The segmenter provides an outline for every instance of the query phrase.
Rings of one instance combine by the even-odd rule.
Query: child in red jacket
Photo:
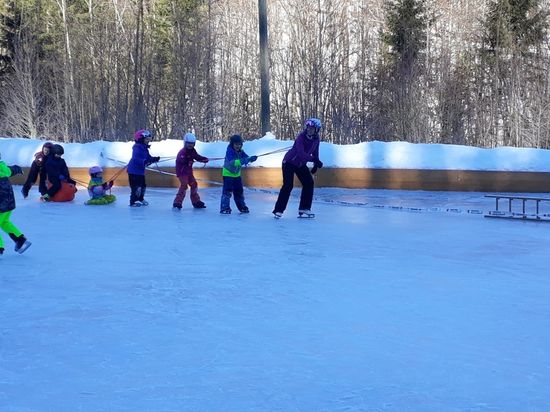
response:
[[[191,202],[194,208],[206,208],[204,202],[202,202],[198,193],[198,185],[193,173],[193,162],[196,161],[206,163],[210,160],[203,156],[199,155],[195,149],[196,138],[193,133],[186,133],[184,137],[184,146],[177,155],[176,160],[176,174],[180,182],[180,186],[173,203],[173,208],[178,210],[182,209],[182,205],[188,185],[191,190]]]

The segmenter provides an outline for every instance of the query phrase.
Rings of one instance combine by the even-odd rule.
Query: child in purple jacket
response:
[[[203,156],[199,155],[195,149],[196,138],[193,133],[186,133],[184,137],[184,148],[179,151],[176,158],[176,174],[180,182],[180,186],[173,203],[173,208],[180,210],[186,193],[188,185],[191,189],[190,194],[191,202],[194,208],[206,208],[204,202],[202,202],[198,193],[198,185],[193,173],[193,162],[196,161],[206,163],[210,160]]]
[[[130,201],[130,207],[148,206],[148,202],[144,198],[144,194],[146,189],[145,174],[145,168],[151,164],[159,161],[161,157],[152,157],[149,153],[150,141],[152,136],[150,131],[146,130],[138,130],[134,136],[135,143],[132,149],[132,156],[128,165],[127,171],[131,190]]]
[[[321,127],[321,121],[315,118],[311,118],[306,121],[304,130],[298,135],[292,147],[285,155],[282,164],[283,182],[273,213],[276,218],[280,218],[285,210],[287,206],[290,194],[293,188],[294,173],[302,184],[302,188],[299,207],[299,217],[315,217],[311,210],[314,188],[314,181],[312,175],[316,173],[317,169],[323,167],[323,163],[319,160],[319,149],[320,141],[319,134]],[[310,172],[307,166],[307,162],[313,162],[314,166]]]

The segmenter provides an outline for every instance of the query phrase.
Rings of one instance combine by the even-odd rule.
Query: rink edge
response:
[[[432,190],[437,191],[470,191],[493,192],[524,192],[539,193],[550,192],[550,172],[512,172],[455,170],[376,169],[340,168],[323,168],[315,175],[315,186],[320,187],[332,187],[362,189]],[[242,173],[244,185],[253,187],[276,188],[281,186],[282,177],[280,168],[251,168],[243,169]],[[221,168],[201,168],[194,168],[194,174],[202,187],[218,186],[221,182]],[[153,187],[178,187],[179,183],[176,177],[152,171],[147,171],[147,185]],[[87,182],[89,178],[87,168],[70,168],[71,176],[80,182]],[[128,175],[124,172],[116,179],[115,184],[121,186],[128,186]],[[105,168],[104,176],[107,180],[120,169],[114,168]],[[13,184],[20,184],[24,183],[24,177],[18,176],[12,179]],[[164,172],[174,173],[174,167],[160,168]],[[28,168],[24,168],[25,176],[28,172]],[[294,182],[298,186],[298,180]]]

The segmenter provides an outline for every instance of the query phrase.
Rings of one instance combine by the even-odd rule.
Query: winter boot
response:
[[[173,208],[174,210],[178,209],[176,210],[181,210],[182,208],[182,204],[174,203],[173,204]]]
[[[197,209],[199,209],[206,208],[206,207],[205,203],[199,200],[200,201],[198,201],[194,203],[193,202],[193,207]]]
[[[245,214],[246,214],[250,212],[248,207],[246,206],[244,206],[239,209],[240,213]]]
[[[29,193],[29,190],[27,188],[23,187],[21,190],[21,191],[23,198],[27,198]]]

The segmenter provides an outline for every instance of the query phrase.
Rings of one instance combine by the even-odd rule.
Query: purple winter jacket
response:
[[[148,147],[145,144],[137,142],[139,143],[135,143],[132,149],[132,156],[128,164],[127,170],[128,174],[141,175],[145,175],[145,167],[152,163],[153,158],[149,153]]]
[[[320,140],[318,134],[314,135],[312,139],[307,138],[305,129],[297,137],[291,149],[284,155],[283,163],[288,163],[298,167],[304,166],[307,162],[314,162],[319,160],[319,148]]]
[[[194,160],[195,161],[206,163],[209,159],[198,154],[194,148],[185,148],[185,147],[178,152],[176,159],[176,175],[179,177],[184,176],[188,176],[193,174],[193,170],[192,168]]]

